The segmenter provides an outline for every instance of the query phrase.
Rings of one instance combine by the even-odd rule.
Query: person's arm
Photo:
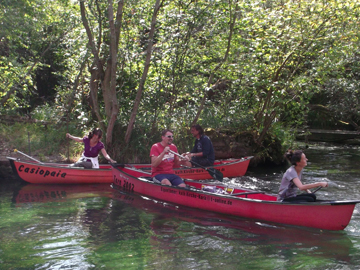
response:
[[[66,137],[71,139],[77,142],[83,142],[83,138],[72,136],[71,134],[67,133],[66,132]]]
[[[191,157],[195,157],[193,156],[198,157],[202,157],[203,156],[203,152],[200,152],[196,153],[189,153],[188,155],[190,158],[191,160]]]
[[[151,165],[152,167],[156,167],[159,166],[164,156],[170,149],[170,147],[168,146],[166,146],[163,151],[162,153],[161,153],[157,156],[152,156],[151,159]]]
[[[110,157],[106,151],[105,148],[102,148],[101,151],[103,155],[105,158],[106,159],[112,163],[116,163],[116,161],[110,158]]]
[[[318,182],[310,184],[306,184],[304,185],[299,178],[295,178],[292,180],[295,185],[301,190],[306,190],[311,189],[313,188],[323,186],[321,187],[326,187],[328,186],[328,182]]]

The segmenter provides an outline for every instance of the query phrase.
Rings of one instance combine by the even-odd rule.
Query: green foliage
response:
[[[0,92],[1,106],[0,108],[2,113],[15,112],[29,112],[37,105],[49,100],[52,101],[57,90],[56,87],[62,84],[67,84],[66,72],[68,69],[67,59],[72,54],[66,51],[69,46],[73,46],[71,38],[74,38],[78,33],[74,27],[78,24],[74,7],[69,0],[47,1],[42,1],[34,0],[28,1],[22,0],[20,1],[2,1],[0,5],[0,20],[3,22],[0,34]]]
[[[0,124],[0,135],[11,150],[16,149],[31,155],[39,155],[46,159],[49,156],[54,156],[58,161],[60,152],[66,154],[66,140],[65,136],[66,132],[66,126],[61,126],[42,123],[17,123],[12,125],[4,124]]]
[[[359,42],[358,25],[360,10],[358,1],[349,0],[333,1],[223,1],[164,1],[157,18],[150,69],[147,77],[130,144],[125,146],[123,141],[144,67],[150,27],[154,6],[153,1],[125,1],[120,34],[116,80],[118,101],[120,109],[113,135],[113,146],[117,156],[130,156],[130,147],[140,160],[148,159],[147,152],[152,143],[158,141],[161,128],[172,128],[181,139],[176,143],[180,149],[189,149],[193,141],[187,130],[198,113],[200,104],[204,103],[198,122],[205,127],[249,131],[254,135],[258,145],[266,148],[265,137],[281,138],[285,146],[294,135],[289,131],[306,125],[306,120],[314,115],[310,103],[320,103],[337,120],[349,123],[357,129],[360,123],[359,104]],[[74,130],[80,133],[103,123],[94,113],[89,84],[91,80],[93,58],[87,46],[88,42],[84,28],[79,22],[80,16],[79,6],[70,1],[2,1],[0,17],[4,23],[0,38],[0,97],[3,101],[9,91],[14,91],[0,109],[2,113],[10,114],[30,112],[34,118],[63,126],[67,123],[73,123]],[[88,18],[102,63],[107,66],[110,36],[107,13],[108,1],[85,1]],[[102,119],[106,119],[104,92],[98,91],[97,96]],[[234,29],[230,28],[231,22],[235,19]],[[40,89],[47,89],[45,94]]]

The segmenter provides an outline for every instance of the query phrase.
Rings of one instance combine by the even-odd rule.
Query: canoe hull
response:
[[[224,214],[277,223],[315,228],[327,230],[342,230],[349,224],[355,205],[360,201],[331,201],[315,203],[293,204],[277,202],[275,195],[271,195],[258,193],[239,197],[230,195],[211,193],[200,190],[194,190],[156,184],[141,177],[135,177],[130,170],[121,170],[121,168],[112,168],[114,182],[112,186],[116,189],[130,193],[136,193],[156,199],[175,204]],[[205,184],[195,181],[185,181],[188,185],[198,188]],[[244,192],[244,190],[236,189],[232,193]]]
[[[14,158],[8,157],[13,171],[20,179],[29,183],[40,184],[82,184],[105,183],[113,183],[111,168],[111,165],[100,165],[100,169],[89,169],[68,167],[68,164],[52,163],[38,163],[31,161],[23,161]],[[212,167],[217,169],[223,173],[224,177],[231,177],[242,176],[246,173],[251,157],[248,157],[240,159],[230,159],[217,161],[216,165]],[[202,180],[212,178],[206,170],[199,168],[177,168],[173,171],[178,175],[183,178],[198,180]],[[150,164],[128,164],[133,168],[146,170],[146,174],[150,175]]]
[[[42,164],[31,162],[18,161],[17,159],[8,158],[10,162],[13,172],[22,180],[30,183],[39,184],[82,184],[105,183],[112,183],[112,176],[110,168],[110,164],[107,169],[89,169],[73,168],[63,165]]]

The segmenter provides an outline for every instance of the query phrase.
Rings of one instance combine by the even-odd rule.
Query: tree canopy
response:
[[[77,122],[79,126],[100,125],[107,131],[107,144],[111,145],[115,131],[126,144],[133,140],[144,140],[144,136],[151,136],[161,128],[172,128],[182,132],[196,121],[207,127],[249,131],[253,134],[255,142],[261,147],[267,135],[275,134],[277,129],[302,127],[309,116],[309,111],[319,107],[309,105],[320,104],[337,119],[347,123],[357,129],[359,125],[359,2],[354,0],[306,1],[248,1],[224,0],[174,1],[158,0],[154,1],[70,0],[21,0],[17,1],[3,0],[0,5],[1,30],[0,37],[0,86],[1,114],[30,113],[36,115],[42,108],[51,111],[50,116],[57,119],[66,118]],[[140,130],[142,135],[132,133],[133,129]]]

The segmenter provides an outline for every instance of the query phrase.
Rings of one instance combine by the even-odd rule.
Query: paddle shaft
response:
[[[320,186],[313,191],[310,193],[315,193],[316,192],[322,188],[322,186]]]
[[[14,149],[14,152],[20,153],[21,154],[28,158],[33,160],[41,164],[42,164],[44,163],[40,161],[22,152],[16,149]]]
[[[207,168],[191,160],[189,160],[190,162],[196,166],[197,166],[205,170],[214,178],[220,181],[224,180],[223,179],[223,176],[221,172],[215,169],[211,168]],[[169,152],[174,154],[183,159],[185,159],[184,157],[177,153],[171,150],[169,150]]]
[[[193,162],[192,160],[188,160],[195,165],[204,169],[207,170],[207,168],[203,166],[200,166],[202,165],[195,163],[197,162]],[[169,152],[174,154],[183,159],[186,159],[184,157],[177,153],[171,150],[169,150]]]

